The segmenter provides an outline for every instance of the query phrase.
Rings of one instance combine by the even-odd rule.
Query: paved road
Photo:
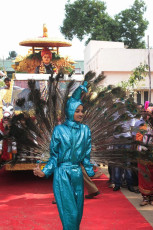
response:
[[[151,225],[153,228],[153,206],[149,205],[147,205],[143,207],[140,206],[141,200],[142,202],[142,198],[141,194],[134,193],[129,191],[129,190],[125,188],[121,188],[121,191],[132,204],[141,214]],[[103,167],[103,173],[108,176],[108,172],[107,167],[108,166]]]

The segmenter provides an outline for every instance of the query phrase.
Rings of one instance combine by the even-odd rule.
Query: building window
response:
[[[144,105],[146,100],[147,102],[148,100],[148,91],[144,91]]]
[[[81,74],[82,70],[81,72],[81,68],[75,68],[75,74]]]
[[[141,103],[141,92],[139,90],[137,93],[137,104],[140,105]]]

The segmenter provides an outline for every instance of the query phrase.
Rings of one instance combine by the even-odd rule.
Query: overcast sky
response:
[[[41,1],[37,0],[1,0],[0,25],[1,32],[0,35],[0,58],[4,58],[8,57],[9,51],[15,50],[18,54],[27,55],[29,47],[25,47],[19,46],[19,42],[29,38],[33,38],[38,37],[43,35],[43,24],[46,24],[48,29],[48,37],[59,37],[63,38],[63,36],[60,32],[60,26],[61,26],[65,16],[64,8],[67,0],[45,0]],[[70,56],[73,60],[82,60],[84,57],[84,42],[81,42],[77,39],[73,39],[71,47],[67,47],[60,49],[61,55],[66,55]],[[135,0],[105,0],[107,7],[107,12],[112,16],[127,8],[133,4]],[[146,18],[149,22],[148,30],[147,30],[145,39],[147,43],[147,35],[149,35],[150,42],[150,46],[153,47],[153,13],[151,12],[153,8],[153,0],[144,0],[147,6],[147,11],[145,15]]]

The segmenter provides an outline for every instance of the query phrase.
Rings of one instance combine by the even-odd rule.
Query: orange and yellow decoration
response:
[[[35,68],[40,65],[41,61],[41,50],[45,47],[50,47],[50,51],[52,52],[52,60],[51,64],[58,70],[56,71],[62,70],[66,74],[68,74],[73,71],[74,67],[73,64],[75,63],[67,57],[61,57],[59,54],[59,47],[68,47],[72,45],[69,41],[63,40],[56,38],[49,38],[48,35],[48,31],[45,23],[43,26],[43,36],[41,37],[29,39],[23,41],[19,43],[22,46],[30,46],[31,48],[26,56],[22,56],[20,55],[16,57],[14,66],[12,64],[13,69],[17,72],[24,73],[33,73],[35,72]]]

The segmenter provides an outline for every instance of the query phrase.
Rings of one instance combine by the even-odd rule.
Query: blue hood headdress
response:
[[[74,121],[74,115],[75,111],[79,105],[82,105],[81,96],[82,91],[86,92],[88,91],[87,88],[87,84],[88,84],[85,80],[82,86],[81,84],[76,90],[75,90],[70,98],[67,102],[66,107],[66,115],[68,120],[73,121]]]

